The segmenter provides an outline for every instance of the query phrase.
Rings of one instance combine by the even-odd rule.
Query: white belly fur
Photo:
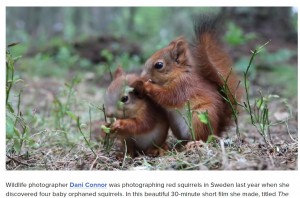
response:
[[[177,110],[173,109],[168,111],[168,118],[170,123],[170,127],[174,135],[180,140],[190,140],[191,138],[191,137],[188,126],[186,123],[186,120],[185,122],[184,117],[186,117],[186,113],[184,108],[180,110]]]
[[[153,130],[145,134],[139,135],[132,137],[136,144],[140,150],[145,150],[149,148],[157,146],[161,146],[163,138],[162,139],[163,132],[164,134],[167,129],[167,125],[165,124],[156,124],[156,125],[153,129]]]

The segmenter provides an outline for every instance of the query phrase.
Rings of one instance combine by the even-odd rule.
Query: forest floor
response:
[[[7,150],[6,166],[8,170],[127,170],[241,170],[298,170],[298,145],[297,98],[291,98],[288,102],[290,109],[280,100],[269,103],[270,119],[274,121],[286,119],[292,109],[292,114],[286,124],[281,124],[271,127],[271,138],[273,142],[273,148],[268,147],[263,138],[250,123],[249,115],[242,111],[239,117],[239,125],[242,144],[238,145],[237,136],[234,126],[229,129],[219,138],[215,141],[207,143],[201,141],[190,143],[181,149],[177,149],[178,141],[170,134],[168,138],[169,149],[164,156],[152,157],[141,155],[133,159],[127,155],[122,161],[117,156],[119,148],[117,141],[108,152],[103,146],[103,142],[99,141],[99,120],[103,120],[102,112],[94,109],[89,111],[90,104],[101,106],[102,98],[105,88],[93,83],[87,78],[74,87],[76,94],[74,94],[69,107],[74,115],[80,115],[81,121],[81,126],[85,136],[90,142],[88,146],[79,130],[75,120],[66,115],[59,120],[65,129],[56,129],[59,113],[53,106],[56,96],[62,91],[65,81],[49,78],[35,79],[23,78],[27,85],[22,94],[22,104],[21,109],[32,111],[32,118],[41,121],[29,121],[32,132],[31,138],[38,144],[31,147],[24,142],[20,154]],[[11,142],[7,144],[7,148],[11,148]],[[60,103],[65,103],[63,98]]]
[[[20,119],[18,135],[6,140],[6,170],[298,170],[298,114],[297,81],[297,53],[293,56],[284,51],[278,53],[268,53],[258,60],[262,67],[256,70],[255,78],[251,79],[250,101],[253,103],[259,96],[259,89],[265,97],[279,95],[279,98],[274,98],[269,103],[269,118],[272,123],[281,122],[270,127],[270,138],[273,146],[268,146],[263,137],[251,123],[249,114],[242,109],[239,115],[240,143],[234,125],[213,141],[209,142],[196,141],[180,148],[178,146],[178,142],[169,130],[168,143],[169,149],[164,156],[152,157],[143,155],[133,158],[126,156],[120,160],[119,154],[120,147],[117,141],[109,148],[105,148],[100,133],[100,125],[104,121],[103,112],[98,109],[102,107],[104,92],[109,83],[108,74],[99,78],[94,70],[88,71],[70,69],[62,76],[52,76],[44,77],[32,75],[37,67],[30,69],[17,65],[16,70],[22,79],[22,82],[13,87],[9,98],[14,109],[18,109]],[[253,49],[254,45],[243,49],[237,49],[232,52],[234,57],[241,57],[241,53],[249,55],[249,49]],[[57,69],[58,66],[49,65],[48,67],[43,67],[40,72]],[[281,49],[281,45],[276,43],[270,46],[274,52]],[[276,61],[286,60],[287,67],[280,65]],[[33,58],[36,65],[42,64],[39,58]],[[290,51],[297,51],[297,45],[292,45]],[[275,69],[264,65],[277,65]],[[81,73],[80,80],[74,77]],[[245,63],[247,65],[250,57],[248,55]],[[28,61],[28,67],[33,64]],[[73,62],[78,62],[76,57]],[[21,89],[21,97],[18,97]]]

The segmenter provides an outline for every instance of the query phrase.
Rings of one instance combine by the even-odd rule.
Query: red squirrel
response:
[[[166,113],[163,108],[162,108],[152,101],[148,96],[144,96],[137,92],[132,85],[135,81],[139,79],[139,76],[132,74],[126,74],[120,66],[114,73],[114,79],[108,87],[104,98],[107,117],[116,118],[116,121],[111,124],[110,129],[111,133],[117,133],[118,137],[124,145],[124,150],[127,145],[127,153],[133,157],[139,153],[143,153],[147,155],[155,156],[162,153],[161,151],[167,147],[165,142],[167,137],[169,126]],[[124,140],[126,141],[126,146],[124,141]]]
[[[179,37],[174,40],[167,46],[154,53],[146,62],[141,75],[145,81],[138,81],[134,84],[140,92],[144,92],[158,104],[167,110],[170,126],[173,133],[179,140],[201,140],[206,141],[211,132],[208,124],[202,123],[198,117],[199,113],[208,112],[208,118],[212,128],[214,135],[220,135],[223,130],[230,124],[232,111],[228,103],[224,100],[221,92],[221,88],[224,84],[224,80],[227,79],[227,92],[230,91],[229,98],[236,108],[234,97],[239,100],[240,96],[240,92],[238,88],[238,77],[231,69],[232,64],[230,58],[222,49],[217,38],[217,18],[207,17],[203,17],[201,21],[195,27],[196,41],[190,45],[184,37]],[[194,138],[184,116],[186,115],[186,104],[189,103],[192,114],[192,125],[194,129]]]

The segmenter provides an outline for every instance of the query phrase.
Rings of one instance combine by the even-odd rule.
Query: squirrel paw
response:
[[[134,84],[130,85],[136,90],[137,90],[137,91],[142,93],[144,90],[144,82],[142,80],[138,80],[132,83]]]
[[[166,144],[168,143],[164,143],[160,148],[155,148],[149,149],[146,151],[146,155],[150,156],[151,157],[164,156],[167,152],[169,149],[168,145]]]
[[[114,133],[119,131],[122,127],[122,121],[121,120],[117,120],[112,124],[111,128],[111,132]]]
[[[131,86],[135,89],[134,90],[142,95],[148,94],[152,88],[153,82],[150,78],[149,80],[145,82],[143,80],[139,80],[135,81]]]

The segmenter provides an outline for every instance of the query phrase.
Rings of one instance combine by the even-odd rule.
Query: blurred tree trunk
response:
[[[39,21],[41,10],[42,9],[38,7],[28,8],[26,15],[27,13],[28,20],[26,26],[26,28],[30,35],[32,35],[34,38],[37,34],[37,33]],[[26,11],[25,8],[24,11]]]
[[[134,21],[136,14],[136,12],[137,8],[135,7],[130,7],[129,10],[129,17],[127,25],[127,30],[130,31],[135,31],[135,26]]]
[[[101,19],[101,11],[100,9],[96,7],[89,8],[91,9],[90,19],[91,21],[91,28],[95,30],[95,31],[101,29],[101,25],[102,27],[101,22],[102,24]],[[94,19],[99,19],[99,21],[97,20]]]

